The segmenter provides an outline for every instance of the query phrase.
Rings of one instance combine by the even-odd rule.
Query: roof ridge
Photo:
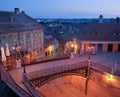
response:
[[[8,13],[15,13],[11,11],[0,11],[1,14],[1,12]]]

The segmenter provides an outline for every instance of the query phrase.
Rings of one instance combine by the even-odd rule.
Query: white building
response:
[[[15,8],[14,12],[12,12],[0,11],[0,48],[1,46],[5,48],[6,42],[9,46],[10,52],[11,55],[16,53],[16,55],[15,59],[19,59],[21,57],[25,56],[27,60],[32,61],[34,59],[41,57],[43,54],[43,47],[44,41],[43,36],[43,29],[41,25],[35,20],[27,15],[26,15],[24,11],[20,12],[19,9],[20,8]]]

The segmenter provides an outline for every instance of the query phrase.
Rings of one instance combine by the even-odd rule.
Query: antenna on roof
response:
[[[23,14],[25,14],[25,11],[22,11]]]

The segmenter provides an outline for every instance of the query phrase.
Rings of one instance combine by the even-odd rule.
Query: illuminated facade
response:
[[[6,42],[9,46],[9,49],[11,54],[13,54],[15,52],[14,50],[18,51],[18,49],[23,59],[23,56],[29,60],[35,59],[40,57],[43,56],[43,46],[44,42],[43,35],[44,37],[43,33],[43,29],[41,25],[36,21],[30,17],[25,14],[25,12],[20,12],[18,8],[17,9],[16,7],[14,12],[7,12],[1,11],[0,14],[0,47],[4,47],[5,49]]]
[[[73,32],[72,35],[75,36],[77,37],[74,39],[78,40],[75,42],[75,41],[71,39],[71,41],[67,42],[66,42],[65,46],[65,50],[64,50],[65,52],[70,51],[74,52],[74,54],[81,54],[91,52],[93,54],[95,54],[97,52],[120,52],[120,23],[107,23],[101,22],[103,23],[97,23],[83,24],[85,25],[81,24],[73,24],[72,26],[74,34]],[[75,31],[74,29],[76,28],[80,30],[79,31]],[[74,45],[75,43],[76,45],[76,46]]]
[[[45,40],[44,46],[45,56],[51,56],[56,55],[57,51],[58,53],[59,46],[59,42],[54,38],[50,35],[46,36],[45,36],[44,40]]]

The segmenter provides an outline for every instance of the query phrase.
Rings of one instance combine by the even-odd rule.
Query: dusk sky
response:
[[[20,11],[24,11],[30,16],[34,18],[96,18],[101,14],[105,17],[111,18],[114,17],[120,16],[120,0],[0,0],[0,11],[13,11],[15,7],[21,8],[20,9]]]

